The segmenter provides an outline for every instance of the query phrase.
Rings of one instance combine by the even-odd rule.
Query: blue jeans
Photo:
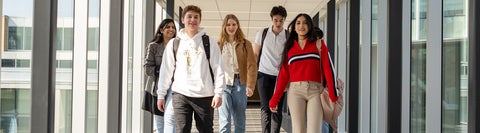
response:
[[[329,124],[327,122],[323,121],[322,127],[323,125],[322,129],[322,133],[329,133]]]
[[[164,114],[164,133],[175,133],[175,126],[176,126],[174,114],[173,105],[171,104],[172,102],[172,92],[170,88],[167,93],[166,101],[165,106],[166,108]]]
[[[233,86],[227,85],[227,86],[222,97],[222,105],[219,107],[218,112],[220,129],[220,133],[230,133],[231,131],[231,117],[232,115],[234,120],[235,126],[235,133],[245,133],[245,126],[246,114],[245,114],[247,103],[246,89],[246,85],[244,84],[240,84],[239,78],[235,78],[234,81]]]
[[[154,122],[156,129],[156,133],[163,133],[164,129],[164,116],[156,115],[154,115]]]
[[[166,100],[165,105],[166,108],[165,109],[164,116],[156,115],[154,115],[154,121],[156,126],[157,132],[158,133],[175,133],[175,120],[174,116],[173,107],[171,103],[172,99],[172,92],[170,88],[167,92]]]

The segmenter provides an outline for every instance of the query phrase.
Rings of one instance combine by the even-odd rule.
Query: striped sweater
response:
[[[307,42],[302,50],[296,39],[292,48],[288,51],[286,64],[281,65],[280,72],[277,79],[276,88],[272,97],[270,100],[269,107],[272,108],[276,107],[286,88],[289,82],[304,81],[313,81],[317,82],[322,83],[322,81],[326,81],[331,101],[336,102],[338,98],[336,87],[336,83],[334,69],[328,50],[322,39],[321,51],[320,55],[317,47],[316,42]]]

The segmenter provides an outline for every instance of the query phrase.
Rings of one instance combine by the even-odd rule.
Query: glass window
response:
[[[371,97],[371,125],[372,132],[376,132],[375,129],[377,129],[376,124],[375,125],[377,118],[376,120],[377,115],[375,115],[377,110],[377,108],[376,110],[378,104],[376,94],[377,96],[377,81],[378,83],[377,76],[377,69],[378,65],[377,62],[377,58],[378,34],[378,6],[378,0],[372,0],[372,4],[371,27],[371,40],[372,44],[371,49]]]
[[[25,19],[16,17],[7,17],[5,18],[10,19],[8,22],[8,42],[7,49],[10,50],[31,50],[32,40],[32,27],[24,27],[28,25],[21,26],[17,25],[16,21],[20,21],[20,23],[24,23]]]
[[[126,89],[127,97],[127,101],[126,105],[127,109],[126,116],[127,129],[126,133],[131,133],[133,132],[132,125],[132,107],[133,83],[133,61],[131,60],[133,57],[133,43],[134,45],[133,37],[134,29],[133,31],[134,23],[134,6],[135,0],[125,0],[125,2],[129,1],[129,10],[128,17],[126,17],[127,21],[128,29],[128,35],[123,37],[128,38],[128,47],[127,76],[127,91]],[[141,45],[144,46],[146,45]]]
[[[15,67],[15,60],[13,59],[2,59],[2,67]]]
[[[468,19],[466,15],[468,12],[468,0],[443,0],[443,29],[442,70],[442,131],[444,132],[467,133],[468,109],[467,101],[468,99],[468,70],[468,45],[467,38],[468,40]]]
[[[98,130],[98,88],[98,69],[99,41],[100,17],[99,19],[100,13],[100,0],[89,0],[88,5],[88,25],[87,38],[88,42],[87,47],[87,86],[86,101],[87,99],[86,106],[86,133],[96,133]]]
[[[26,59],[17,59],[16,62],[16,67],[19,68],[26,68],[30,67],[30,60]]]
[[[13,25],[12,27],[8,27],[8,49],[11,50],[22,50],[23,48],[23,28],[19,27],[14,27]]]
[[[99,39],[99,28],[98,26],[96,27],[89,27],[88,30],[88,50],[91,51],[98,51]]]
[[[90,69],[97,69],[98,67],[97,62],[99,61],[95,60],[88,60],[87,63],[87,68]]]
[[[61,27],[57,28],[57,50],[61,50],[65,49],[63,47],[63,40],[64,40],[63,36],[64,28],[59,28]]]
[[[426,117],[426,79],[426,36],[427,36],[426,32],[427,24],[426,22],[427,0],[412,0],[412,16],[411,23],[412,21],[411,32],[411,43],[410,76],[410,91],[411,95],[410,100],[410,132],[420,133],[424,133],[426,127],[425,123]]]
[[[25,27],[24,30],[24,49],[26,50],[30,50],[32,49],[31,45],[32,47],[32,27]]]
[[[58,27],[57,30],[57,50],[65,50],[69,51],[73,50],[73,28],[71,27]],[[69,22],[70,21],[65,21],[65,19],[72,19],[70,18],[64,18],[60,20],[57,21],[64,21],[62,24]]]
[[[66,27],[64,28],[63,43],[63,49],[61,50],[69,50],[69,51],[73,50],[73,28],[71,27]]]
[[[31,57],[19,56],[17,55],[30,55],[32,46],[33,1],[34,0],[3,0],[1,9],[3,14],[1,14],[3,23],[2,28],[5,32],[0,34],[6,39],[0,42],[0,46],[5,46],[5,51],[1,51],[2,68],[8,67],[9,69],[0,69],[1,76],[0,79],[0,102],[0,132],[13,133],[29,133],[31,127],[30,123],[31,115],[31,68],[30,63]]]
[[[71,64],[73,63],[72,60],[57,60],[58,64],[58,66],[56,67],[61,68],[70,68],[71,69],[73,65]]]
[[[30,89],[24,88],[2,88],[0,91],[0,102],[1,120],[1,124],[0,128],[5,132],[16,133],[25,133],[30,132],[30,106],[18,106],[20,105],[31,104],[31,93]]]
[[[55,118],[54,133],[68,133],[72,132],[72,88],[72,84],[73,55],[72,51],[73,35],[73,24],[74,0],[58,0],[58,4],[57,9],[58,12],[57,17],[57,41],[57,58],[56,80],[55,84],[56,89],[55,96]],[[68,34],[72,37],[67,38]],[[60,58],[62,60],[57,60]],[[67,44],[70,43],[70,46]]]

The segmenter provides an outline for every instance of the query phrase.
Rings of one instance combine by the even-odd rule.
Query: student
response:
[[[282,119],[281,106],[283,102],[283,98],[280,99],[279,104],[279,108],[278,113],[271,112],[268,106],[271,98],[273,94],[276,81],[279,70],[282,52],[287,35],[287,31],[283,27],[284,22],[287,15],[286,9],[282,6],[276,6],[271,9],[270,16],[272,21],[272,25],[265,30],[259,31],[256,36],[254,49],[254,53],[257,55],[258,67],[258,78],[257,82],[260,99],[261,107],[261,115],[262,133],[279,133],[280,131]]]
[[[249,97],[253,95],[255,87],[257,75],[257,65],[251,42],[246,39],[239,22],[238,18],[232,14],[227,14],[223,21],[222,29],[219,41],[219,46],[222,53],[222,58],[223,68],[225,72],[225,79],[227,87],[224,91],[223,98],[223,103],[218,110],[219,115],[220,133],[231,133],[231,116],[233,116],[235,127],[235,133],[245,133],[245,123],[246,117],[245,113],[247,105],[247,96]]]
[[[321,94],[324,90],[324,85],[323,81],[324,75],[321,69],[321,60],[319,50],[317,45],[320,41],[315,33],[312,20],[310,16],[306,14],[298,14],[295,18],[289,25],[288,27],[291,31],[290,35],[286,42],[282,57],[280,72],[278,77],[277,84],[274,94],[270,101],[270,108],[272,112],[277,112],[279,108],[279,101],[283,94],[283,93],[289,83],[289,91],[287,101],[291,115],[292,121],[292,132],[297,133],[322,133],[323,110],[321,102]]]
[[[147,85],[149,90],[152,94],[156,96],[158,78],[159,74],[159,69],[161,65],[163,53],[165,48],[168,41],[176,36],[176,28],[173,19],[164,19],[159,26],[154,36],[154,39],[150,41],[147,47],[147,52],[146,54],[144,68],[145,66],[145,74],[150,77],[148,79],[155,79],[148,82],[154,81],[151,83],[147,83],[150,85]],[[154,121],[156,128],[157,133],[164,133],[164,121],[174,121],[174,119],[164,113],[160,115],[154,115]],[[171,97],[167,97],[167,104],[169,104],[171,100]],[[169,92],[171,92],[169,88]],[[164,116],[166,119],[164,120]],[[168,94],[171,95],[171,93]]]
[[[190,132],[192,124],[192,117],[195,116],[196,126],[200,133],[213,133],[213,118],[214,108],[221,107],[223,91],[225,88],[225,81],[224,72],[222,68],[222,60],[220,50],[217,43],[213,38],[209,38],[208,41],[204,42],[202,36],[206,35],[205,31],[199,27],[201,20],[201,10],[198,6],[189,5],[184,8],[182,15],[182,22],[186,27],[178,32],[178,45],[175,44],[177,38],[170,41],[167,46],[162,61],[162,66],[160,69],[158,96],[158,105],[161,111],[164,111],[165,97],[170,84],[173,92],[172,101],[176,123],[176,133]],[[210,44],[208,49],[203,48],[205,44]]]

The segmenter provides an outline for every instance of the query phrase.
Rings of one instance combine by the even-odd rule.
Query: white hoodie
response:
[[[216,40],[210,37],[210,64],[212,69],[215,82],[215,85],[213,85],[208,62],[206,56],[202,40],[202,37],[205,33],[201,27],[198,33],[192,38],[189,37],[184,29],[180,30],[177,35],[181,39],[178,48],[176,57],[177,61],[175,62],[173,47],[173,38],[169,41],[165,49],[162,60],[162,65],[160,69],[157,94],[158,94],[158,99],[164,99],[168,89],[172,84],[172,91],[190,97],[207,97],[216,96],[221,97],[224,89],[226,88],[224,74],[222,67],[222,56]],[[172,81],[172,75],[173,77],[173,84]]]

